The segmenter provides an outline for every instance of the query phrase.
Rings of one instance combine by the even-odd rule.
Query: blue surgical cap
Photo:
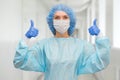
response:
[[[76,22],[76,18],[74,13],[72,9],[67,6],[62,4],[57,4],[59,5],[56,5],[52,8],[51,9],[47,17],[47,22],[49,26],[50,29],[55,36],[56,32],[56,31],[53,25],[53,18],[56,11],[63,11],[67,13],[70,18],[70,26],[68,30],[68,34],[71,35],[74,31]]]

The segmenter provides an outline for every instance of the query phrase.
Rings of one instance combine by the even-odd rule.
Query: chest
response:
[[[80,44],[73,42],[55,42],[51,43],[45,46],[45,50],[47,61],[49,64],[54,64],[52,65],[56,64],[60,65],[63,64],[61,65],[65,64],[69,65],[74,64],[76,63],[79,57],[82,52],[82,46],[80,46]]]

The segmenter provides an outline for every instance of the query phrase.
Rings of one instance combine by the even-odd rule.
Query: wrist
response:
[[[104,37],[103,33],[101,31],[96,37],[96,38],[103,37]]]

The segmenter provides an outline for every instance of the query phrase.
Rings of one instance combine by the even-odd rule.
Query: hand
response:
[[[30,21],[31,24],[29,30],[27,31],[25,35],[27,38],[36,37],[37,36],[39,31],[37,31],[39,30],[34,27],[34,23],[31,19]]]
[[[100,29],[97,27],[96,20],[97,22],[96,18],[93,23],[93,27],[92,25],[89,29],[88,28],[90,35],[94,35],[92,36],[96,35],[96,36],[100,33]]]

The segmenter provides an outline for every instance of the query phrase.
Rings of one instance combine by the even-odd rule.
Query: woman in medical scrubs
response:
[[[76,20],[75,16],[71,8],[61,4],[54,6],[50,11],[47,17],[47,21],[50,29],[52,32],[54,36],[54,37],[44,39],[40,40],[31,47],[28,47],[24,40],[21,40],[18,45],[16,49],[16,53],[13,62],[15,67],[20,69],[22,70],[29,71],[44,72],[45,76],[45,79],[43,80],[78,80],[78,75],[82,74],[86,74],[95,73],[104,69],[108,66],[109,63],[110,43],[109,39],[106,37],[99,37],[100,30],[99,29],[96,24],[96,19],[94,22],[93,26],[92,26],[88,29],[90,34],[90,35],[97,36],[95,40],[95,45],[93,45],[90,43],[84,40],[79,39],[71,37],[72,33],[73,33],[75,28]],[[26,34],[26,36],[29,40],[32,37],[36,37],[38,33],[38,30],[33,27],[33,23],[31,20],[31,26],[29,30]]]

